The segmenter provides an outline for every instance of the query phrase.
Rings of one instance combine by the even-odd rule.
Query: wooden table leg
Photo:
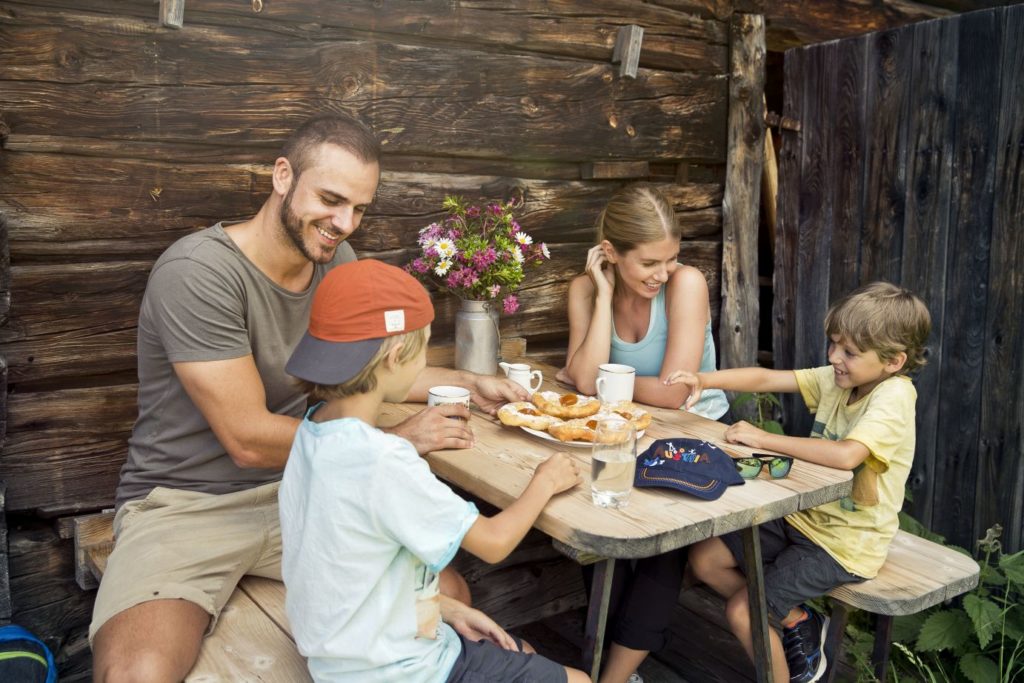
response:
[[[763,570],[758,525],[742,530],[745,564],[745,571],[747,579],[755,669],[757,683],[770,683],[772,679],[771,651],[767,610],[765,596]]]
[[[610,598],[614,568],[615,559],[604,559],[595,563],[586,622],[582,658],[584,671],[589,671],[592,680],[597,681],[602,655],[604,634],[608,615]]]

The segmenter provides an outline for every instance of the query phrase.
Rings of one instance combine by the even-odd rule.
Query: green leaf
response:
[[[931,531],[917,520],[902,510],[899,514],[899,525],[901,530],[937,543],[944,543],[944,537]]]
[[[754,400],[754,394],[747,392],[739,393],[736,398],[732,403],[731,408],[735,411],[750,403]]]
[[[1005,624],[1005,635],[1009,638],[1018,641],[1024,641],[1024,606],[1017,604],[1010,607],[1006,615]]]
[[[959,660],[959,670],[973,683],[990,683],[1001,679],[998,665],[987,656],[980,654],[967,654]]]
[[[954,649],[960,646],[968,639],[972,632],[972,623],[968,616],[960,609],[937,611],[928,617],[922,627],[917,641],[916,648],[921,651],[940,651],[946,649]]]
[[[983,586],[1005,586],[1007,582],[1006,578],[1002,575],[996,567],[983,562],[981,565],[979,584]]]
[[[1000,558],[999,565],[1007,579],[1019,585],[1024,586],[1024,550],[1010,555],[1004,555]]]
[[[768,432],[773,434],[784,435],[784,431],[782,426],[779,422],[772,420],[766,420],[763,425],[763,429]]]
[[[904,642],[915,642],[920,634],[921,628],[928,616],[927,612],[920,612],[915,614],[893,618],[893,625],[892,640]]]
[[[978,641],[982,649],[986,648],[991,641],[994,634],[1000,625],[1002,615],[1000,607],[990,600],[984,599],[972,593],[965,596],[963,604],[965,610],[973,622]]]
[[[781,401],[779,399],[776,394],[770,393],[764,393],[760,395],[766,404],[780,408],[782,407]]]

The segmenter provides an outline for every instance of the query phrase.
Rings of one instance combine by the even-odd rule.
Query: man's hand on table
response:
[[[482,410],[492,415],[496,414],[499,407],[504,404],[509,402],[529,400],[529,394],[523,387],[508,379],[483,375],[476,378],[475,386],[471,388],[471,400]]]
[[[468,640],[475,642],[482,640],[486,640],[504,649],[512,651],[519,651],[515,640],[489,617],[484,613],[445,596],[441,596],[442,601],[441,608],[442,617],[454,630]]]
[[[752,425],[745,421],[740,421],[727,428],[724,435],[727,442],[744,445],[754,448],[767,448],[763,443],[763,439],[768,433]]]
[[[424,409],[391,428],[385,428],[384,431],[396,434],[410,441],[421,455],[438,450],[471,448],[476,442],[468,423],[471,413],[464,404],[444,404]],[[456,417],[462,419],[450,419]]]

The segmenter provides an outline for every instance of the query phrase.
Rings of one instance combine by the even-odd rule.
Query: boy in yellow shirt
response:
[[[758,392],[799,392],[816,419],[809,438],[771,434],[742,421],[728,428],[724,437],[730,442],[787,453],[798,459],[855,472],[851,496],[759,526],[765,565],[766,599],[770,613],[782,625],[782,636],[770,630],[774,681],[808,683],[821,679],[827,666],[822,647],[829,620],[802,603],[842,584],[873,578],[884,563],[889,544],[898,529],[898,516],[914,454],[916,390],[907,375],[924,365],[924,346],[930,333],[931,319],[925,304],[909,291],[882,281],[862,287],[833,305],[825,318],[829,366],[793,371],[773,370],[754,367],[695,374],[679,371],[667,378],[666,383],[684,382],[693,388],[688,403],[696,401],[704,388]],[[695,576],[727,599],[726,613],[731,629],[752,657],[752,639],[741,542],[737,533],[701,541],[690,549],[689,561]]]

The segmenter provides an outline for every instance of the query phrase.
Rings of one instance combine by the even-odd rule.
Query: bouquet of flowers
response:
[[[513,313],[520,307],[515,295],[524,277],[526,264],[537,264],[551,256],[545,243],[536,244],[515,219],[513,212],[522,202],[493,203],[485,206],[469,205],[460,197],[447,196],[442,205],[448,216],[419,230],[418,242],[423,253],[406,266],[406,270],[424,282],[433,282],[441,289],[464,299],[481,300],[495,300],[501,298],[504,312]]]

